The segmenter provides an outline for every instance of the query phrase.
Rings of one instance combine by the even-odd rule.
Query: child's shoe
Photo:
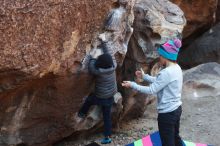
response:
[[[78,117],[82,118],[82,119],[86,117],[86,115],[80,112],[78,113]]]
[[[111,138],[106,137],[101,140],[101,144],[107,144],[112,142]]]
[[[84,118],[86,116],[80,113],[77,113],[76,115],[75,113],[74,119],[76,123],[80,123]]]

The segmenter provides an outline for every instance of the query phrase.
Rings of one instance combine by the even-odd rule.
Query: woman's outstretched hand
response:
[[[135,74],[137,77],[137,78],[142,79],[143,77],[142,72],[140,71],[136,71]]]
[[[143,79],[144,73],[143,68],[142,70],[142,67],[140,71],[136,71],[135,74],[137,77],[137,78],[142,79]]]
[[[131,82],[129,81],[123,81],[122,86],[127,88],[131,88]]]

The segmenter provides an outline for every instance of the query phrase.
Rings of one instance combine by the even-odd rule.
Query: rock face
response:
[[[134,28],[136,32],[143,33],[140,37],[138,41],[142,48],[146,50],[146,54],[150,53],[145,49],[153,49],[149,46],[146,46],[146,42],[150,42],[150,45],[154,46],[157,43],[163,43],[168,39],[177,37],[182,31],[182,30],[186,23],[186,19],[185,19],[183,11],[178,7],[174,4],[170,2],[165,0],[159,1],[155,1],[147,0],[149,1],[141,0],[137,0],[134,11],[135,15]],[[142,37],[146,36],[146,38],[146,40]],[[141,41],[142,38],[142,42]]]
[[[170,0],[179,6],[183,11],[185,15],[187,20],[187,24],[183,31],[183,47],[181,48],[179,60],[181,65],[186,68],[194,67],[195,66],[202,63],[211,62],[209,61],[219,62],[219,45],[217,42],[219,36],[218,35],[218,31],[216,28],[219,22],[220,14],[220,8],[219,10],[220,1],[216,0],[206,0],[208,1],[200,0],[192,0],[188,1],[180,0]]]
[[[79,108],[81,101],[82,97],[86,95],[89,91],[91,87],[90,87],[92,82],[91,78],[86,75],[81,74],[80,76],[75,75],[71,76],[59,76],[49,75],[40,79],[27,79],[17,82],[13,82],[12,78],[19,80],[21,78],[16,78],[19,74],[16,72],[8,72],[7,75],[1,72],[1,81],[6,79],[3,77],[10,78],[9,83],[15,83],[7,86],[12,88],[4,91],[0,93],[1,108],[0,112],[1,118],[1,126],[0,145],[13,145],[17,144],[32,145],[49,145],[52,143],[69,135],[74,131],[71,127],[72,122],[71,117],[73,114]],[[87,79],[88,82],[83,81]],[[9,73],[12,76],[8,76]]]
[[[135,115],[140,115],[144,112],[144,107],[148,102],[143,95],[121,89],[120,82],[125,79],[133,79],[135,70],[143,65],[146,72],[150,72],[157,56],[155,53],[155,44],[164,42],[168,38],[178,37],[177,30],[180,34],[185,24],[185,19],[181,10],[175,5],[166,0],[156,1],[152,0],[147,2],[138,0],[135,7],[135,13],[134,34],[130,40],[133,31],[132,24],[134,19],[133,8],[136,0],[96,0],[92,1],[80,0],[53,0],[39,1],[35,0],[31,1],[13,1],[9,0],[0,2],[0,41],[1,45],[0,54],[0,136],[0,145],[15,145],[48,146],[70,135],[76,135],[83,131],[89,130],[93,131],[101,126],[96,124],[101,121],[100,112],[99,108],[94,107],[84,121],[80,124],[76,124],[73,119],[73,115],[78,111],[84,99],[93,89],[94,78],[90,76],[87,69],[88,61],[88,55],[91,50],[102,50],[102,45],[104,41],[108,51],[117,62],[118,66],[117,75],[119,86],[119,90],[123,96],[123,102],[121,99],[115,104],[113,109],[114,115],[113,120],[119,122],[122,118],[131,117],[128,113]],[[145,57],[148,59],[147,64],[144,63]],[[142,96],[139,98],[133,98],[138,96]]]
[[[217,23],[220,22],[220,1],[218,1],[217,9],[216,16],[216,21]]]
[[[163,43],[168,39],[181,37],[180,35],[186,23],[186,21],[182,10],[174,4],[166,0],[157,1],[153,0],[137,0],[136,4],[134,8],[134,13],[135,17],[133,27],[134,25],[134,32],[130,40],[127,54],[122,68],[121,75],[119,78],[119,81],[128,80],[136,80],[134,73],[141,68],[147,73],[152,74],[158,69],[157,63],[156,65],[158,55],[157,52],[157,44]],[[125,98],[124,105],[124,110],[123,116],[132,117],[136,117],[140,116],[144,113],[147,103],[148,105],[153,96],[149,96],[149,98],[146,98],[147,95],[137,93],[129,89],[121,89],[123,94],[123,98]]]
[[[36,0],[32,1],[0,1],[0,18],[1,16],[0,27],[1,41],[0,58],[0,125],[0,145],[45,145],[47,146],[63,138],[75,133],[77,126],[72,119],[73,115],[78,111],[84,97],[91,92],[93,85],[93,78],[88,74],[86,66],[87,66],[86,57],[91,49],[97,49],[100,44],[103,37],[98,38],[100,34],[106,33],[112,36],[109,38],[105,37],[105,41],[114,47],[108,49],[112,55],[118,52],[125,56],[127,46],[126,45],[132,33],[131,23],[133,22],[133,16],[132,12],[134,1],[132,0],[127,1],[123,0],[118,1],[97,0],[93,1],[79,0],[81,1],[63,0],[55,0],[39,1]],[[99,119],[84,127],[87,129],[93,127],[100,119]],[[112,23],[108,23],[108,29],[104,23],[105,18],[107,22],[113,19]],[[108,14],[112,14],[109,19]],[[117,24],[117,29],[113,28]],[[117,114],[121,111],[117,109]],[[117,47],[117,50],[112,50]]]
[[[153,1],[137,0],[137,2],[134,8],[134,13],[135,17],[134,24],[134,32],[130,40],[129,49],[133,51],[131,51],[130,55],[126,55],[130,58],[132,58],[137,62],[150,64],[151,63],[158,57],[157,50],[157,45],[163,43],[169,39],[174,38],[181,37],[180,34],[182,31],[186,23],[186,21],[182,10],[171,2],[165,0],[163,1]]]
[[[179,62],[183,67],[188,68],[194,66],[196,66],[203,63],[212,62],[216,62],[220,63],[220,41],[219,43],[220,35],[220,23],[218,23],[212,28],[201,36],[201,37],[196,40],[188,47],[183,51],[181,53],[178,58]]]
[[[205,31],[210,28],[215,21],[215,16],[218,0],[205,0],[207,1],[201,0],[192,0],[188,1],[180,0],[171,0],[171,1],[179,6],[184,12],[187,20],[187,24],[185,28],[184,29],[183,34],[185,38],[191,36],[189,35],[194,35],[194,39],[196,34],[197,34],[197,36]]]
[[[184,76],[183,83],[184,81],[183,90],[183,97],[186,98],[195,99],[200,97],[211,96],[216,96],[220,95],[220,64],[216,63],[205,63],[207,64],[203,64],[190,69],[184,72]]]
[[[0,25],[1,35],[1,51],[0,66],[1,70],[9,69],[18,70],[31,75],[32,76],[43,76],[48,73],[63,74],[68,71],[72,72],[76,72],[79,67],[82,58],[85,54],[87,48],[89,49],[92,39],[97,31],[101,30],[103,22],[103,20],[112,6],[112,2],[102,1],[90,2],[81,1],[59,0],[39,1],[35,0],[30,2],[26,1],[21,2],[9,1],[1,1],[1,21]],[[98,10],[95,18],[92,11],[97,12],[94,10]]]

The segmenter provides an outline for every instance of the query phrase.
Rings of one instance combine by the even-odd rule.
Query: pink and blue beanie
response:
[[[180,48],[182,45],[182,44],[181,40],[177,39],[173,39],[175,40],[170,40],[166,42],[158,48],[158,51],[159,55],[160,55],[165,58],[170,60],[175,61],[177,60],[178,53]]]

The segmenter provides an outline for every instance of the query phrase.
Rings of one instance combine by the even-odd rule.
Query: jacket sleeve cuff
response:
[[[131,82],[131,88],[135,89],[135,88],[137,84],[136,83],[131,81],[130,84]]]

